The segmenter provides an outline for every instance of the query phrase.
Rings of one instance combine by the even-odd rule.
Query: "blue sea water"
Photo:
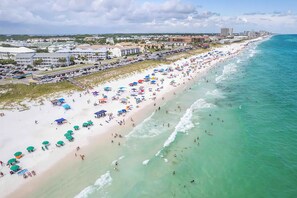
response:
[[[218,65],[207,74],[182,93],[169,101],[128,134],[124,144],[118,149],[109,154],[108,158],[118,159],[118,170],[114,170],[114,164],[111,159],[107,164],[103,155],[96,155],[96,150],[87,164],[72,169],[61,176],[53,176],[52,181],[32,194],[32,197],[90,197],[218,197],[232,198],[245,197],[297,197],[297,191],[297,55],[297,35],[276,35],[268,40],[252,45],[238,56]]]

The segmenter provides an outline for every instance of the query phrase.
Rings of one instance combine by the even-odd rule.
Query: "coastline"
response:
[[[6,191],[7,194],[3,194],[3,196],[14,197],[25,197],[29,195],[40,185],[44,185],[47,179],[43,178],[50,178],[50,175],[55,174],[61,170],[61,165],[63,162],[63,168],[69,167],[73,164],[74,152],[76,146],[80,146],[87,157],[95,148],[106,148],[106,150],[111,149],[110,139],[112,131],[121,131],[121,134],[124,136],[133,128],[130,121],[127,121],[125,126],[120,126],[115,123],[108,124],[106,128],[102,129],[102,127],[96,125],[101,121],[95,120],[95,125],[91,130],[92,134],[88,133],[88,135],[78,133],[78,136],[75,136],[76,140],[72,143],[66,145],[69,146],[62,152],[55,152],[55,155],[51,154],[44,156],[40,163],[37,162],[33,168],[42,164],[42,169],[37,170],[38,176],[24,180],[21,178],[13,178],[21,181],[9,191]],[[134,120],[136,125],[140,123],[147,117],[154,112],[157,107],[161,106],[174,97],[173,92],[180,93],[194,82],[200,77],[205,74],[219,62],[225,61],[235,56],[244,49],[244,44],[233,44],[238,47],[237,52],[228,57],[224,57],[224,60],[213,60],[209,65],[193,75],[191,80],[186,79],[188,78],[179,79],[180,86],[172,87],[165,92],[162,90],[157,96],[157,101],[149,100],[139,104],[142,107],[132,111],[125,117],[126,120],[130,120],[131,116]],[[134,74],[131,78],[137,79],[137,77],[149,73],[146,69],[142,74]],[[93,107],[89,107],[84,114],[94,112]],[[31,189],[26,186],[35,186]],[[2,187],[7,189],[7,186],[1,185]],[[52,158],[48,164],[48,158]],[[78,159],[76,164],[81,163]],[[165,96],[164,100],[160,99]],[[152,105],[156,102],[156,106]],[[230,50],[232,45],[230,45],[229,48]],[[53,149],[52,152],[58,149]],[[81,114],[80,118],[84,116]],[[123,82],[130,81],[126,79],[127,80]],[[100,85],[102,88],[104,85]],[[123,83],[121,82],[117,84]]]

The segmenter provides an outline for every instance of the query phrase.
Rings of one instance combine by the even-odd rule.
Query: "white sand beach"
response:
[[[72,107],[68,110],[64,109],[63,106],[55,105],[49,100],[45,101],[43,105],[32,102],[28,103],[30,109],[25,111],[11,110],[3,110],[4,116],[0,118],[1,128],[0,151],[0,159],[3,163],[0,170],[5,175],[0,178],[0,189],[1,193],[0,197],[4,197],[40,177],[53,167],[56,164],[68,155],[75,153],[77,146],[82,147],[89,144],[95,138],[101,138],[103,142],[107,134],[109,136],[116,131],[127,129],[131,129],[140,122],[150,113],[156,110],[159,104],[168,100],[172,97],[174,92],[178,92],[179,88],[184,87],[202,74],[206,72],[218,63],[235,56],[243,50],[247,44],[263,38],[259,38],[241,43],[236,43],[213,49],[209,52],[193,56],[189,58],[180,60],[168,65],[161,65],[155,68],[146,70],[144,72],[131,74],[130,76],[109,82],[100,85],[91,90],[82,92],[62,93],[58,93],[52,100],[61,98],[65,99],[65,103]],[[10,173],[10,166],[6,165],[9,159],[15,158],[14,154],[19,151],[23,153],[17,164],[21,168],[12,175]],[[69,130],[73,130],[74,141],[69,142],[64,135]],[[106,117],[95,118],[95,112],[106,110]],[[66,118],[66,122],[62,124],[56,124],[55,119]],[[83,123],[91,120],[94,124],[87,127],[83,127]],[[66,144],[57,148],[56,144],[60,139]],[[35,149],[34,152],[29,153],[26,148],[32,145]],[[41,142],[47,141],[50,143],[47,150]],[[28,173],[34,170],[37,176],[29,176]],[[75,125],[79,126],[79,130],[74,130]],[[24,179],[22,174],[26,174],[28,177]],[[100,99],[102,103],[98,103]]]

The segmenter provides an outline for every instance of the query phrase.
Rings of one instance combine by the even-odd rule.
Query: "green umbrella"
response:
[[[73,127],[75,130],[79,130],[79,125],[78,127],[77,125]]]
[[[86,121],[84,124],[83,122],[83,127],[88,127],[89,125]]]
[[[16,163],[16,159],[14,158],[10,159],[8,162],[8,164],[12,164],[11,165],[15,163]]]
[[[64,136],[67,137],[72,135],[68,133],[65,133]]]
[[[72,136],[66,136],[66,139],[70,141],[74,139]]]
[[[49,145],[49,141],[43,141],[42,144],[45,145]]]
[[[29,146],[28,148],[27,146],[27,151],[31,152],[34,151],[34,147],[33,146]]]
[[[10,169],[13,171],[16,171],[20,169],[21,168],[17,165],[13,165],[13,167],[12,165]]]
[[[90,125],[93,125],[93,122],[91,120],[87,122],[89,126]]]
[[[15,157],[23,155],[22,154],[22,152],[16,152],[14,155]]]
[[[57,144],[63,146],[64,144],[64,142],[60,140],[60,141],[57,142]]]
[[[73,131],[72,130],[68,130],[67,133],[72,134],[73,134]]]

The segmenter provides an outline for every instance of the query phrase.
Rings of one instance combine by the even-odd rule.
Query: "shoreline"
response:
[[[66,162],[62,162],[67,168],[73,163],[74,153],[75,148],[79,145],[85,153],[91,153],[94,148],[100,147],[104,148],[104,146],[112,144],[110,143],[111,131],[122,131],[121,133],[124,137],[126,132],[127,133],[133,129],[131,121],[127,122],[125,126],[120,126],[115,123],[109,124],[107,128],[100,132],[97,132],[95,129],[102,130],[99,126],[95,126],[91,128],[90,132],[96,131],[92,135],[79,134],[77,135],[81,135],[75,138],[81,140],[79,141],[75,140],[74,143],[67,144],[67,150],[59,153],[59,156],[55,156],[55,160],[52,153],[50,156],[52,158],[51,163],[47,163],[47,167],[44,167],[44,169],[37,172],[38,176],[34,178],[29,178],[26,180],[22,180],[19,185],[5,194],[9,197],[22,197],[28,195],[34,191],[36,191],[36,187],[42,185],[46,183],[46,178],[52,174],[57,174],[56,172],[57,168],[62,164],[61,160]],[[156,96],[158,97],[156,101],[150,100],[145,101],[144,103],[140,103],[141,108],[134,110],[125,117],[127,120],[129,120],[132,116],[136,124],[140,123],[146,118],[154,112],[157,107],[162,105],[171,100],[174,96],[174,91],[178,94],[197,81],[203,75],[204,75],[218,63],[225,61],[238,55],[241,51],[245,49],[244,44],[234,44],[237,45],[242,46],[237,52],[228,57],[226,57],[220,61],[212,60],[207,67],[205,67],[197,73],[193,74],[192,79],[188,81],[187,77],[183,79],[184,83],[180,81],[180,86],[173,87],[167,91],[162,91]],[[134,74],[133,77],[139,75],[144,75],[149,71],[147,70],[140,74]],[[34,186],[34,189],[27,188],[26,185]],[[121,79],[117,81],[125,81],[125,79]],[[45,159],[49,158],[49,156],[46,156]],[[165,66],[160,66],[157,68],[164,67]],[[161,97],[165,97],[164,101]],[[156,106],[152,105],[156,102]],[[104,86],[103,84],[98,87]],[[42,164],[45,164],[44,160]],[[231,45],[226,47],[229,47],[233,45]],[[90,108],[88,111],[92,110]],[[94,121],[97,122],[97,119]],[[122,140],[125,141],[125,138]],[[190,58],[185,60],[189,60]]]

